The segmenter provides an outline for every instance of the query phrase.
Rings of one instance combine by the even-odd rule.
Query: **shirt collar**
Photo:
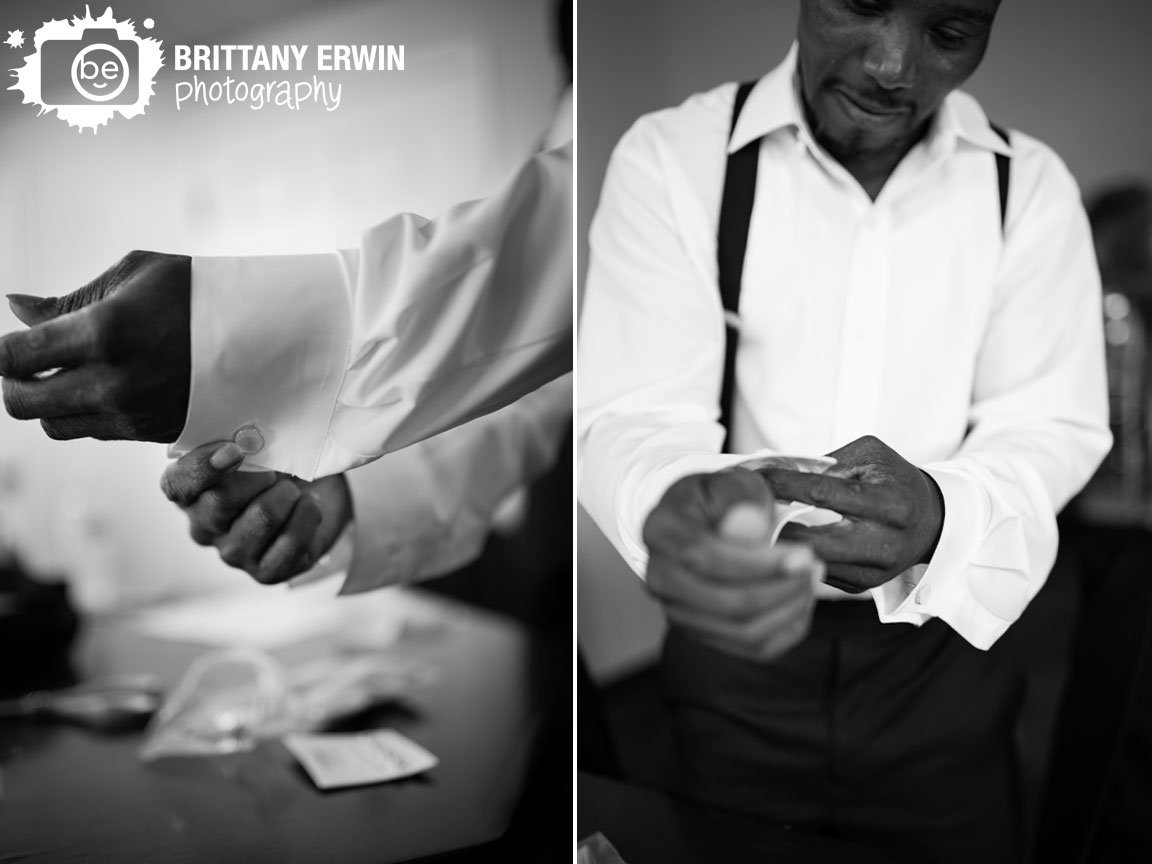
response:
[[[783,62],[759,80],[752,89],[734,129],[728,147],[728,153],[735,152],[751,142],[783,128],[800,128],[806,126],[796,87],[797,46],[794,42]]]
[[[797,46],[794,42],[782,63],[760,79],[750,93],[728,144],[728,152],[733,153],[755,140],[785,128],[808,130],[801,106],[797,75]],[[994,152],[1009,156],[1013,155],[1012,147],[994,132],[983,110],[974,98],[962,91],[954,91],[946,97],[933,121],[925,143],[933,149],[959,139]]]

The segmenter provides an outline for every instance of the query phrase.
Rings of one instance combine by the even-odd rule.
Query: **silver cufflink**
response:
[[[254,425],[247,425],[239,428],[233,435],[233,442],[238,445],[245,455],[252,455],[260,452],[265,447],[265,439],[259,428]]]

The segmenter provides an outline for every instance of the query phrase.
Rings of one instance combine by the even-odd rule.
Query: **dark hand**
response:
[[[865,436],[828,455],[837,459],[837,464],[821,475],[765,467],[761,472],[779,498],[812,504],[842,514],[842,521],[825,526],[809,527],[790,524],[784,528],[780,538],[809,546],[827,565],[827,584],[855,594],[883,584],[918,563],[927,563],[935,550],[943,526],[944,506],[942,495],[934,480],[875,437]]]
[[[822,566],[808,549],[784,544],[770,546],[773,496],[762,478],[753,472],[738,470],[687,477],[672,485],[645,522],[644,537],[650,556],[647,574],[648,587],[661,602],[670,621],[722,651],[760,661],[774,660],[806,637],[814,604],[813,586],[822,573]]]
[[[328,552],[352,517],[351,496],[343,474],[308,482],[270,471],[237,472],[244,455],[234,443],[217,442],[197,448],[169,465],[160,482],[165,495],[184,510],[190,521],[190,534],[197,544],[216,547],[223,561],[231,566],[243,570],[262,584],[276,584],[310,569],[321,556]]]
[[[48,436],[57,439],[90,438],[175,442],[186,420],[190,382],[190,300],[191,258],[147,252],[132,252],[87,286],[65,297],[44,299],[10,294],[11,309],[30,329],[0,337],[0,371],[6,410],[16,419],[39,419]]]

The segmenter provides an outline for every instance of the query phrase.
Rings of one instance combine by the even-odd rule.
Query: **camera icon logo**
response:
[[[17,82],[7,89],[22,92],[24,102],[39,105],[43,114],[50,112],[79,130],[91,129],[95,132],[116,116],[130,118],[143,115],[154,92],[154,82],[163,64],[162,44],[158,39],[138,36],[133,20],[116,20],[110,7],[97,18],[86,8],[83,16],[45,22],[35,33],[35,52],[25,57],[23,67],[12,70]],[[156,26],[152,18],[145,18],[143,25],[147,31]]]
[[[41,45],[41,101],[48,106],[93,104],[122,105],[136,103],[139,96],[139,42],[135,39],[121,39],[114,29],[86,29],[79,40],[45,40]]]

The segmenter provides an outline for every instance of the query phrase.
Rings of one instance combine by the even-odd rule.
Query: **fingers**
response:
[[[825,580],[826,584],[852,594],[857,594],[878,586],[889,580],[892,574],[883,570],[852,564],[828,564]]]
[[[876,530],[873,526],[845,521],[826,526],[811,527],[789,524],[781,531],[780,542],[802,544],[811,549],[826,565],[826,582],[831,586],[852,593],[858,593],[884,583],[902,569],[895,561],[900,539],[887,529]]]
[[[244,570],[255,576],[259,572],[261,560],[288,521],[297,503],[303,495],[300,490],[291,480],[282,479],[254,499],[234,521],[228,532],[214,541],[222,559],[229,565]]]
[[[893,564],[892,554],[899,545],[900,539],[898,532],[892,529],[863,522],[846,519],[832,524],[812,527],[791,523],[782,528],[779,540],[808,547],[822,560],[828,563],[851,563],[884,568]]]
[[[220,480],[204,489],[191,505],[184,508],[189,518],[193,537],[202,545],[211,544],[214,538],[228,532],[237,516],[261,494],[273,486],[278,480],[276,473],[271,471],[258,471],[238,472],[228,467]]]
[[[41,298],[29,295],[19,294],[8,294],[7,298],[9,302],[10,309],[21,322],[29,326],[33,326],[55,318],[61,313],[56,298]]]
[[[660,599],[670,621],[720,650],[754,660],[771,659],[796,644],[806,634],[815,598],[813,586],[823,574],[823,566],[807,548],[783,545],[770,549],[764,578],[755,583],[735,584],[717,583],[666,559],[654,559],[650,564],[648,578],[650,591]]]
[[[161,479],[161,489],[167,498],[181,507],[189,507],[204,491],[213,486],[240,465],[244,457],[243,451],[234,442],[214,442],[195,449],[168,465]]]
[[[276,584],[308,569],[313,561],[310,551],[311,542],[322,520],[323,515],[320,506],[313,496],[305,494],[296,504],[283,530],[272,542],[262,558],[256,571],[252,575],[262,584]]]
[[[742,504],[755,504],[770,512],[774,499],[771,488],[760,474],[737,467],[707,475],[703,484],[703,495],[706,505],[707,523],[713,527],[719,527],[728,511]]]
[[[717,650],[756,662],[768,662],[778,658],[801,642],[806,637],[810,627],[815,600],[810,596],[798,602],[774,609],[760,617],[737,628],[707,629],[709,623],[693,620],[687,616],[669,614],[669,619],[678,626],[682,627],[694,636]]]
[[[718,527],[718,533],[725,538],[738,541],[757,542],[770,538],[773,530],[773,521],[771,508],[751,502],[739,502],[728,509],[722,518]]]
[[[92,370],[74,370],[64,369],[44,377],[27,379],[5,378],[2,383],[4,406],[11,417],[20,420],[63,417],[101,412],[106,404],[106,398],[100,379],[92,374]]]
[[[40,420],[42,428],[49,437],[55,440],[72,440],[85,437],[100,440],[152,440],[142,436],[130,417],[115,414],[101,413],[91,413],[44,419]]]
[[[757,473],[739,469],[711,474],[691,475],[673,484],[646,520],[643,530],[644,542],[653,555],[666,554],[702,573],[710,573],[719,578],[747,578],[750,569],[755,574],[771,533],[772,495],[767,483]]]
[[[913,505],[901,489],[885,485],[826,475],[818,475],[766,467],[762,472],[775,493],[782,499],[802,502],[835,511],[844,516],[873,520],[900,527],[906,526],[913,517]]]
[[[700,525],[713,528],[718,525],[726,512],[736,503],[749,502],[770,506],[773,500],[771,488],[758,473],[737,467],[716,473],[691,475],[676,482],[667,490],[657,509],[669,509]]]
[[[0,376],[8,378],[29,378],[35,374],[53,369],[80,365],[84,360],[99,359],[101,351],[100,317],[95,314],[98,306],[58,317],[36,325],[25,331],[8,334],[0,338]]]
[[[815,559],[807,550],[784,547],[768,550],[768,559],[760,564],[761,579],[738,582],[722,582],[700,575],[670,559],[659,559],[649,564],[648,585],[653,594],[670,606],[696,610],[704,614],[738,622],[749,620],[768,608],[788,601],[810,586]]]

